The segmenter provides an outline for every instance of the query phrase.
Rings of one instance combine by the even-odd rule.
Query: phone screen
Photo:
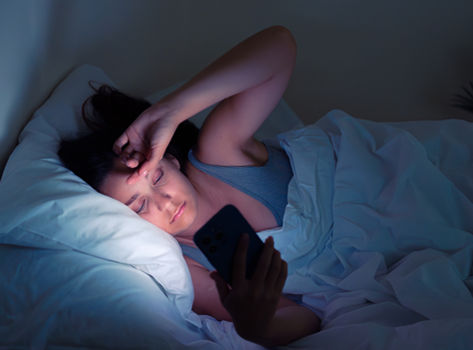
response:
[[[249,234],[249,240],[246,264],[246,278],[250,279],[256,267],[262,249],[264,244],[237,208],[231,205],[228,205],[223,208],[204,225],[197,232],[194,236],[194,242],[216,269],[225,281],[231,285],[232,278],[233,258],[235,252],[241,235],[245,233]]]

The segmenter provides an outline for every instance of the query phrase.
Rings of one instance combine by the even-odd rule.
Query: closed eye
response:
[[[162,170],[158,170],[158,172],[157,172],[153,181],[153,185],[156,185],[161,179],[163,175],[164,174]]]
[[[146,206],[146,200],[143,200],[141,203],[140,207],[136,211],[137,214],[141,214],[144,210]]]

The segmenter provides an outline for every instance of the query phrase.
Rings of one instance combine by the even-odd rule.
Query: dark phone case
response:
[[[239,211],[233,205],[228,205],[223,208],[204,225],[197,232],[194,236],[194,241],[197,246],[204,254],[210,262],[227,283],[231,284],[232,278],[233,257],[237,247],[241,234],[246,233],[249,235],[249,242],[247,255],[246,278],[250,279],[257,265],[259,256],[264,245],[261,240]]]

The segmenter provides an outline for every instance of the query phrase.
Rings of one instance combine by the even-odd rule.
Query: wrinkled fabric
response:
[[[294,175],[289,185],[289,200],[282,229],[260,232],[262,238],[273,235],[276,247],[289,264],[289,275],[284,292],[303,295],[303,302],[323,318],[323,331],[296,342],[293,346],[299,348],[324,349],[473,349],[473,281],[472,272],[473,250],[473,123],[457,120],[381,123],[356,119],[341,111],[333,111],[313,125],[280,135],[280,142],[290,157]]]

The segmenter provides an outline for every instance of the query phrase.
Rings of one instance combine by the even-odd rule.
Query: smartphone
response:
[[[198,230],[194,236],[194,241],[197,246],[204,254],[210,262],[227,283],[231,285],[232,280],[233,258],[241,235],[245,233],[249,235],[249,240],[246,263],[246,278],[250,280],[257,265],[259,257],[264,246],[262,241],[237,208],[232,205],[228,205],[224,207],[204,225]]]

